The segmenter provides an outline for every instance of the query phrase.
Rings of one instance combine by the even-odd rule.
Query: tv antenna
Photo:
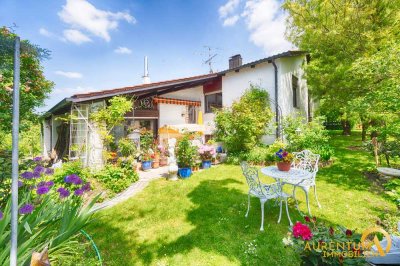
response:
[[[213,48],[210,46],[204,45],[203,47],[207,49],[208,54],[208,58],[204,61],[203,62],[204,64],[208,64],[209,66],[209,73],[213,73],[212,65],[213,61],[214,58],[218,55],[217,53],[213,53]]]

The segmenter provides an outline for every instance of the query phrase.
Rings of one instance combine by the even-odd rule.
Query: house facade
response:
[[[229,59],[229,69],[220,72],[185,78],[152,83],[146,82],[140,85],[88,93],[77,94],[63,100],[49,110],[44,116],[43,129],[43,155],[49,155],[52,151],[56,153],[58,158],[81,159],[85,165],[102,166],[102,156],[103,146],[95,125],[90,120],[90,114],[107,105],[107,100],[114,96],[121,95],[132,97],[133,111],[125,115],[125,122],[123,126],[114,129],[113,133],[117,139],[127,135],[130,128],[146,127],[157,135],[161,128],[169,127],[180,128],[196,128],[204,133],[206,139],[212,136],[214,128],[214,117],[213,108],[230,107],[234,101],[238,100],[245,91],[252,84],[268,91],[272,108],[275,114],[275,121],[278,125],[277,129],[263,139],[266,144],[271,143],[282,134],[280,127],[282,117],[290,115],[302,115],[306,120],[311,118],[313,109],[312,102],[309,98],[303,67],[307,62],[307,53],[300,51],[289,51],[242,65],[241,55],[235,55]]]

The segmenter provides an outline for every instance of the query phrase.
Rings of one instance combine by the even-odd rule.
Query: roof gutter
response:
[[[278,98],[279,100],[278,93],[278,69],[274,59],[272,59],[271,62],[274,68],[274,83],[275,101],[275,118],[277,126],[276,129],[276,139],[279,139],[280,137],[280,130],[281,124],[280,126],[279,111],[279,105]]]

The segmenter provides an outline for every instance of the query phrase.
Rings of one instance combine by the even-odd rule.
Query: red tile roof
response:
[[[127,94],[140,91],[146,91],[151,89],[158,88],[165,86],[192,82],[193,81],[200,81],[206,79],[217,77],[217,74],[211,74],[201,75],[183,78],[151,83],[132,86],[112,89],[100,91],[84,93],[76,94],[71,97],[72,99],[89,98],[93,97],[102,96],[106,97],[111,94]]]

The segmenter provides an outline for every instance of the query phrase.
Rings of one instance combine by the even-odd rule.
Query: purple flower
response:
[[[33,212],[34,208],[34,206],[30,204],[26,204],[19,209],[19,214],[23,215],[24,214],[29,214]]]
[[[29,171],[22,173],[21,176],[22,178],[27,179],[32,179],[34,176],[32,172],[27,172]]]
[[[71,183],[77,185],[78,185],[82,184],[82,180],[81,179],[78,175],[74,174],[73,174],[66,176],[64,179],[65,182],[67,183]]]
[[[44,184],[48,187],[52,187],[54,185],[54,181],[49,181]]]
[[[0,220],[2,220],[4,216],[2,211],[0,209]]]
[[[34,160],[32,161],[39,162],[42,160],[42,157],[39,156],[32,159]]]
[[[50,168],[47,168],[45,171],[45,175],[53,175],[54,173],[54,169]]]
[[[24,185],[22,181],[18,180],[18,188],[22,187]]]
[[[79,196],[81,196],[84,192],[85,191],[81,188],[82,189],[77,189],[74,191],[74,195]]]
[[[33,173],[33,177],[36,178],[40,178],[41,174],[42,173],[34,171]]]
[[[42,173],[46,170],[45,169],[43,166],[39,165],[34,168],[34,173],[37,172],[41,174]]]
[[[64,198],[69,196],[70,194],[70,192],[66,189],[62,187],[61,187],[56,191],[59,192],[60,196],[60,198]]]
[[[91,187],[90,182],[86,182],[82,187],[81,189],[83,189],[85,191],[90,191],[91,189]]]
[[[41,186],[39,187],[38,187],[36,191],[38,195],[40,195],[47,194],[49,191],[49,187],[45,186]]]

